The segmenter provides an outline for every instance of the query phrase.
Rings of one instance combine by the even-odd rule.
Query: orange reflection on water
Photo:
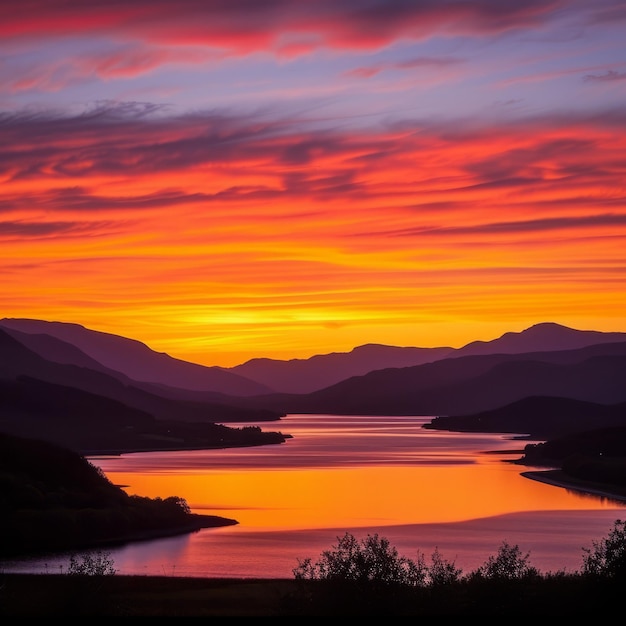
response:
[[[495,459],[479,459],[476,464],[395,466],[367,466],[279,470],[251,469],[233,471],[213,470],[178,471],[163,473],[119,473],[108,471],[107,475],[114,483],[127,485],[127,493],[153,497],[179,496],[185,498],[194,512],[221,516],[236,519],[241,530],[291,530],[342,527],[382,526],[421,523],[453,522],[524,511],[588,510],[618,508],[616,504],[597,497],[586,496],[525,478],[520,475],[521,468]]]

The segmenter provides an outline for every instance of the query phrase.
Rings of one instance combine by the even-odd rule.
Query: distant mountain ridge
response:
[[[491,341],[475,341],[457,349],[449,347],[422,348],[418,347],[400,347],[377,344],[364,344],[347,353],[335,353],[285,361],[269,359],[252,359],[229,370],[266,385],[282,393],[309,393],[320,390],[352,377],[366,374],[372,371],[393,368],[411,367],[454,357],[500,353],[507,354],[518,354],[545,351],[570,350],[596,344],[626,341],[626,333],[577,330],[551,322],[535,324],[522,332],[509,332]]]
[[[362,375],[374,370],[396,367],[403,367],[417,365],[445,358],[454,352],[454,348],[444,347],[434,348],[400,347],[377,344],[365,344],[345,353],[335,353],[313,356],[307,359],[296,359],[284,361],[266,358],[253,359],[242,364],[228,369],[247,378],[286,393],[308,393],[329,386],[347,378]]]
[[[271,411],[264,416],[262,412],[239,408],[236,404],[227,405],[216,401],[181,401],[142,388],[120,373],[112,374],[103,366],[98,370],[69,363],[54,362],[40,355],[23,344],[7,330],[0,327],[0,379],[15,380],[24,377],[73,388],[112,399],[134,409],[146,412],[160,419],[207,422],[252,420],[256,419],[260,421],[277,419],[279,415]]]
[[[0,432],[51,441],[75,450],[86,450],[107,452],[164,449],[187,449],[191,447],[228,447],[283,442],[286,438],[281,434],[263,432],[259,429],[235,429],[224,426],[220,422],[255,421],[274,421],[280,418],[280,413],[215,402],[188,402],[160,396],[135,386],[119,373],[115,376],[87,367],[48,360],[27,347],[5,329],[0,328]],[[60,342],[65,355],[71,353],[64,345]],[[46,342],[46,350],[54,343]]]
[[[260,406],[287,413],[307,413],[383,415],[461,415],[494,409],[529,396],[556,396],[607,404],[626,401],[626,341],[616,343],[596,344],[579,349],[537,353],[473,355],[449,358],[412,367],[383,369],[347,379],[329,387],[307,394],[275,394],[241,399],[252,406]]]
[[[507,332],[497,339],[490,341],[474,341],[455,351],[454,356],[464,356],[496,353],[517,354],[534,352],[557,351],[577,349],[593,345],[626,341],[626,332],[605,332],[590,330],[577,330],[552,322],[544,322],[532,326],[520,332]]]
[[[0,326],[8,330],[40,336],[43,343],[45,336],[54,337],[74,346],[86,355],[111,370],[121,372],[134,381],[154,383],[191,390],[214,391],[231,395],[254,395],[274,391],[268,387],[216,366],[209,367],[177,359],[165,353],[156,352],[141,342],[117,335],[88,329],[78,324],[27,319],[5,318],[0,320]],[[45,345],[36,346],[34,340],[29,343],[39,354],[43,349],[48,358],[55,359]],[[65,350],[61,362],[79,364],[76,353],[71,357]],[[56,357],[62,358],[60,353]]]
[[[355,347],[349,352],[314,355],[306,359],[279,360],[268,358],[257,358],[229,368],[201,365],[177,359],[165,353],[157,352],[136,340],[88,329],[78,324],[21,318],[0,318],[0,327],[10,332],[26,333],[30,338],[21,337],[21,341],[46,358],[62,362],[119,372],[133,381],[168,387],[170,395],[182,395],[177,390],[220,394],[224,396],[256,396],[275,393],[302,394],[312,393],[353,377],[384,369],[411,367],[462,356],[496,354],[519,354],[543,351],[570,350],[596,344],[605,344],[626,341],[626,332],[606,332],[574,329],[552,322],[539,323],[519,332],[509,332],[491,341],[473,341],[460,348],[444,347],[402,347],[371,343]],[[78,348],[80,353],[54,343],[52,337]]]
[[[347,353],[335,353],[288,361],[256,358],[230,370],[188,363],[154,351],[137,341],[90,330],[78,325],[36,320],[0,319],[0,381],[9,381],[4,390],[15,394],[22,407],[29,390],[59,404],[61,389],[76,389],[75,400],[84,410],[101,396],[129,408],[128,425],[142,412],[156,419],[203,423],[276,420],[286,413],[392,415],[472,416],[480,424],[480,415],[531,397],[559,398],[601,405],[626,403],[626,334],[576,330],[553,323],[541,323],[517,333],[507,333],[489,342],[472,342],[461,348],[417,348],[364,344]],[[269,387],[314,389],[308,392],[275,392]],[[102,415],[94,404],[93,415]],[[511,413],[502,420],[514,420]]]

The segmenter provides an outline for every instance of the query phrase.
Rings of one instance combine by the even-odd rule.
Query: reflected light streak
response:
[[[465,465],[426,465],[411,467],[364,467],[306,470],[259,470],[240,472],[209,471],[198,474],[141,475],[106,473],[113,482],[131,485],[130,493],[153,497],[169,494],[184,497],[194,512],[237,519],[240,531],[300,530],[318,528],[386,526],[421,523],[455,522],[529,510],[580,510],[616,508],[610,504],[596,498],[581,498],[573,504],[571,495],[564,490],[541,484],[526,484],[533,482],[520,476],[518,467],[498,468],[497,473],[489,463],[468,471]]]
[[[315,528],[356,527],[455,522],[526,511],[602,510],[621,506],[597,497],[587,497],[525,478],[519,474],[529,468],[504,461],[521,457],[520,448],[530,441],[513,441],[509,436],[429,430],[422,427],[430,418],[410,416],[368,416],[288,415],[280,421],[280,431],[294,435],[286,443],[275,446],[170,452],[142,453],[92,459],[114,484],[125,485],[127,493],[153,497],[179,496],[186,500],[194,512],[227,517],[240,522],[233,532],[311,529]]]

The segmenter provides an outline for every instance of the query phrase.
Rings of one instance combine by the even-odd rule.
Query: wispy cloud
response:
[[[244,0],[201,2],[190,0],[171,2],[160,0],[140,0],[129,3],[98,3],[73,0],[59,2],[55,0],[26,0],[16,5],[4,5],[0,15],[0,34],[6,37],[65,37],[69,35],[102,34],[115,31],[116,36],[170,44],[194,43],[233,50],[265,50],[280,46],[280,36],[289,33],[295,46],[299,35],[309,47],[315,36],[319,45],[362,48],[382,46],[399,37],[419,38],[431,35],[435,31],[478,36],[515,29],[535,27],[551,17],[564,4],[555,0],[530,0],[523,3],[501,3],[496,0],[468,3],[451,0],[416,2],[406,2],[402,0],[376,0],[364,3],[359,0],[321,0],[314,2],[302,2],[298,0],[269,0],[261,3]]]
[[[344,74],[347,76],[352,76],[362,78],[368,78],[376,75],[384,71],[393,70],[417,70],[421,69],[432,70],[439,70],[464,63],[463,59],[446,57],[417,57],[389,63],[384,63],[351,69]]]
[[[626,80],[626,72],[620,72],[613,70],[607,70],[606,72],[598,74],[587,74],[582,77],[585,82],[609,82]]]
[[[28,240],[52,237],[81,237],[100,233],[104,230],[108,230],[112,224],[104,222],[63,222],[7,221],[0,221],[0,240],[23,238]]]

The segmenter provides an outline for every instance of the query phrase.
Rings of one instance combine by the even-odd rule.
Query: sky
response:
[[[349,350],[365,343],[427,347],[457,347],[549,321],[584,330],[626,331],[626,1],[532,0],[515,2],[448,0],[22,0],[0,3],[0,316],[68,322],[142,341],[155,350],[198,363],[231,367],[257,357],[289,359]]]

